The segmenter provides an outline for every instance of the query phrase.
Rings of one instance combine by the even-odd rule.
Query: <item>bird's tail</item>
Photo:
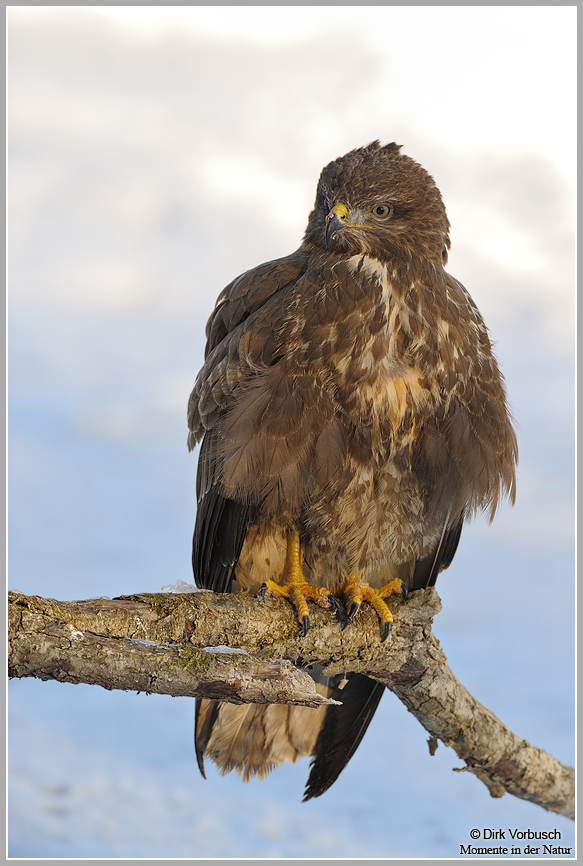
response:
[[[321,795],[334,783],[356,750],[374,714],[384,690],[384,686],[361,674],[349,673],[345,676],[323,677],[318,670],[313,669],[317,692],[342,703],[313,709],[288,705],[239,705],[197,698],[195,713],[195,747],[198,765],[204,777],[204,758],[210,758],[223,775],[234,770],[246,781],[253,777],[264,778],[271,770],[285,762],[293,763],[300,758],[309,756],[313,759],[303,801]]]

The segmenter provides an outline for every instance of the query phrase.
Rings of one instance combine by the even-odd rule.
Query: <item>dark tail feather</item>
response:
[[[328,709],[314,748],[311,769],[305,791],[303,801],[320,796],[333,784],[349,761],[360,743],[376,710],[385,688],[383,685],[361,674],[348,674],[348,681],[343,689],[336,689],[331,696],[335,699],[342,701],[342,707],[332,706]]]
[[[201,708],[203,705],[200,698],[195,698],[195,712],[194,741],[197,764],[202,776],[206,779],[206,775],[204,769],[204,755],[219,709],[219,702],[206,700],[204,704],[206,712],[203,718],[201,718]]]

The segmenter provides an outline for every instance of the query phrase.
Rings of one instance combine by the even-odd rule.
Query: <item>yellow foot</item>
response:
[[[363,580],[363,575],[350,575],[344,589],[347,610],[347,614],[342,626],[342,630],[353,620],[362,602],[366,601],[372,606],[379,616],[380,636],[381,642],[387,639],[390,632],[393,620],[391,612],[383,599],[392,594],[400,594],[403,599],[407,598],[408,592],[404,583],[400,579],[395,578],[375,589]]]
[[[299,533],[292,531],[288,535],[287,542],[288,564],[286,576],[283,584],[278,584],[269,579],[265,581],[260,591],[260,596],[264,599],[266,594],[289,598],[295,607],[305,637],[310,626],[307,602],[308,598],[324,608],[332,607],[339,616],[341,611],[339,602],[329,591],[322,587],[313,586],[306,581],[301,569]]]

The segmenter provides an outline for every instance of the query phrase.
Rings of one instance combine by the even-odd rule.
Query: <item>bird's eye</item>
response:
[[[393,210],[391,206],[387,205],[377,205],[372,208],[372,212],[375,217],[382,219],[386,219],[391,215]]]

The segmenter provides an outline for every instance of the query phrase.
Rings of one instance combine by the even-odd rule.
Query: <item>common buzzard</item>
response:
[[[193,569],[198,587],[219,592],[262,591],[290,598],[305,634],[309,626],[309,600],[328,608],[347,625],[365,601],[378,612],[381,641],[388,635],[392,616],[383,598],[430,586],[453,559],[464,520],[481,508],[493,516],[502,495],[514,499],[517,444],[507,407],[505,389],[482,318],[465,288],[444,270],[450,245],[449,224],[439,190],[431,176],[394,143],[382,146],[377,140],[330,163],[322,170],[304,238],[297,252],[246,271],[223,290],[207,325],[206,359],[188,403],[189,450],[202,440],[197,473],[197,511],[193,545]],[[335,780],[356,749],[376,709],[385,687],[360,674],[325,680],[314,674],[319,690],[342,701],[343,706],[315,709],[281,706],[243,706],[197,700],[195,742],[200,772],[206,755],[224,772],[235,769],[247,779],[306,754],[313,758],[304,799],[321,795]]]

